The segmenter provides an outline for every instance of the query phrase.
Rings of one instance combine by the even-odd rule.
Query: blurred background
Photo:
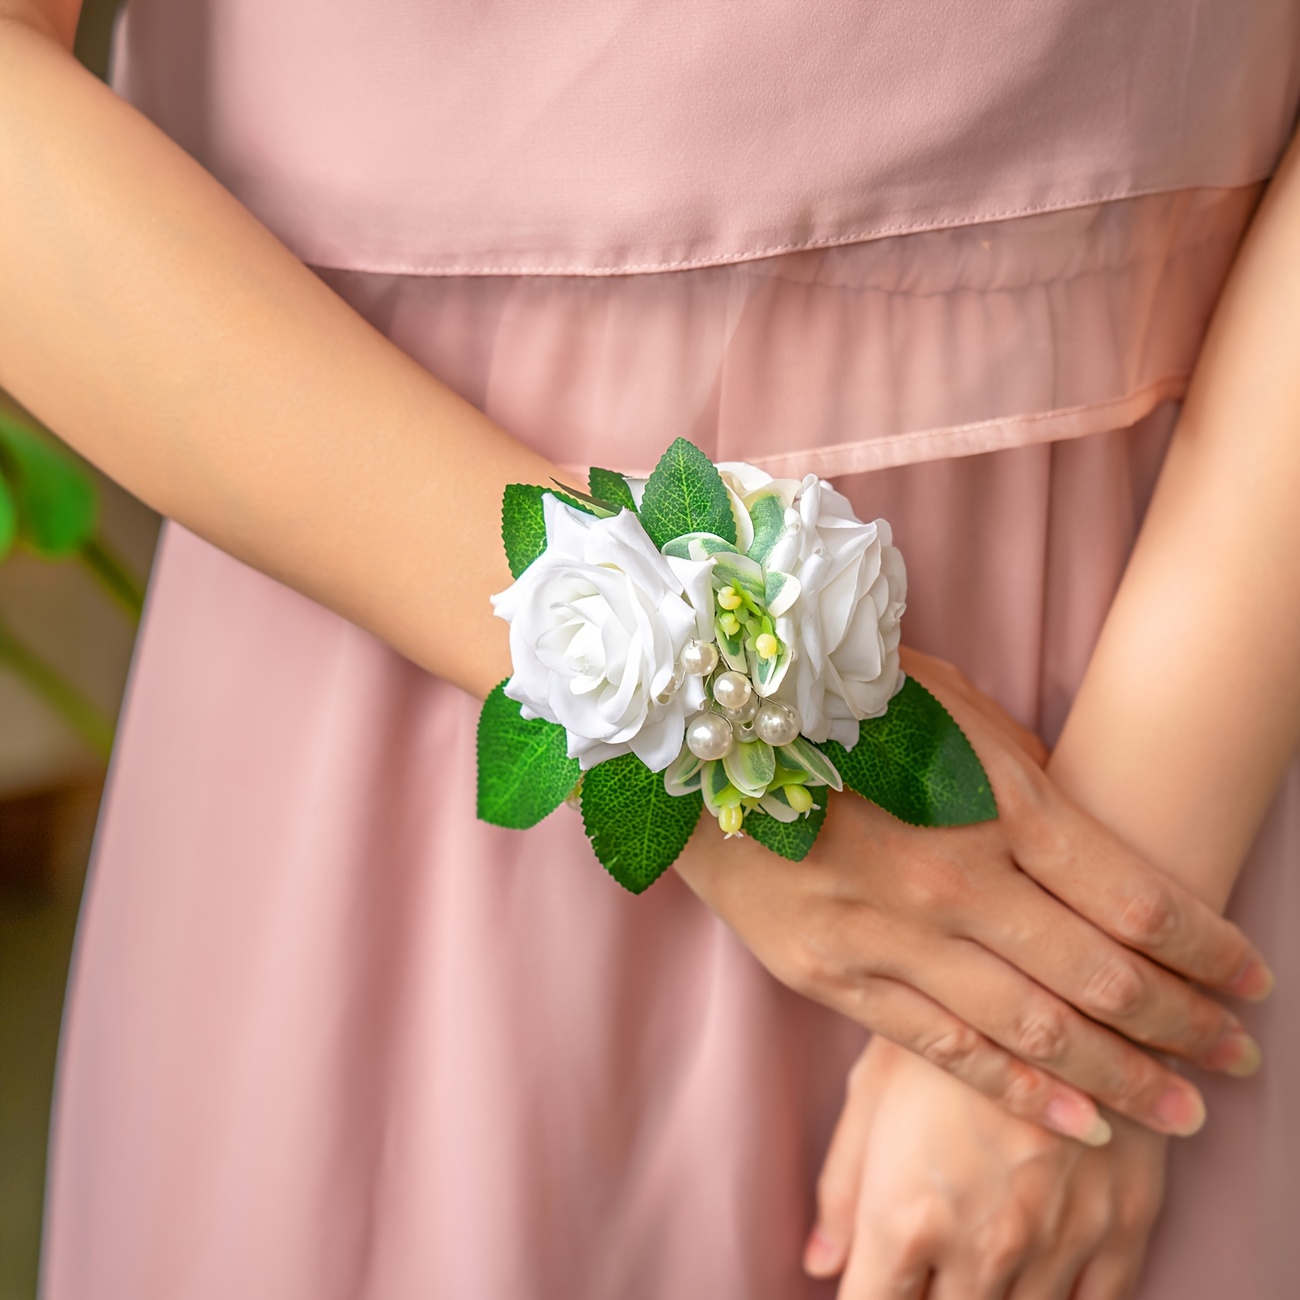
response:
[[[50,1100],[61,1012],[78,908],[105,773],[107,753],[126,680],[142,591],[151,561],[159,521],[151,512],[58,446],[15,404],[0,392],[0,1300],[33,1300],[36,1284]],[[78,57],[104,77],[117,0],[85,0],[77,45]]]

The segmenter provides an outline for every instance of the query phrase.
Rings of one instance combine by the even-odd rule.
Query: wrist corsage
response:
[[[965,736],[937,699],[899,669],[899,644],[907,575],[887,521],[861,522],[845,497],[814,475],[778,480],[743,462],[715,465],[693,444],[678,438],[646,481],[593,468],[587,494],[564,486],[511,485],[504,493],[502,533],[514,583],[492,599],[496,614],[508,622],[513,673],[484,702],[478,733],[478,816],[496,825],[520,829],[534,825],[566,800],[578,804],[596,856],[619,884],[639,894],[676,859],[706,808],[728,838],[743,833],[793,861],[807,856],[826,816],[827,791],[848,788],[910,824],[948,827],[997,817],[986,774]]]

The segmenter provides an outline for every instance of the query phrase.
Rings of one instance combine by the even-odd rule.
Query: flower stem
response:
[[[0,623],[0,666],[7,666],[53,708],[103,760],[107,760],[111,751],[114,729],[112,723],[100,710],[19,642]]]
[[[83,542],[77,554],[91,574],[134,621],[138,622],[143,609],[144,591],[135,578],[116,556],[96,538],[92,537]]]

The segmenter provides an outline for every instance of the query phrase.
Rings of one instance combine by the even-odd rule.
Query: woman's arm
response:
[[[1222,908],[1278,777],[1300,737],[1300,340],[1293,321],[1300,298],[1300,141],[1298,136],[1253,225],[1215,316],[1143,530],[1049,770],[1086,807],[1210,905]],[[1107,1150],[1088,1152],[1035,1131],[944,1080],[931,1078],[928,1065],[875,1040],[851,1078],[845,1109],[818,1186],[818,1224],[809,1242],[805,1263],[819,1277],[846,1270],[840,1300],[931,1291],[971,1297],[1056,1293],[1106,1300],[1131,1293],[1163,1187],[1163,1139],[1125,1126]],[[1170,923],[1173,895],[1158,890],[1140,899],[1137,917],[1154,934]]]
[[[1172,877],[1220,910],[1300,734],[1300,288],[1300,142],[1297,135],[1254,220],[1218,307],[1142,531],[1048,771],[1063,789]],[[1153,931],[1172,923],[1170,897],[1158,891],[1145,901],[1143,923]]]
[[[8,3],[0,15],[0,384],[93,462],[153,506],[231,553],[366,626],[424,667],[482,696],[509,671],[506,626],[494,617],[486,597],[511,581],[499,536],[501,488],[510,481],[545,482],[558,470],[452,393],[354,313],[189,156],[69,56],[75,7]]]

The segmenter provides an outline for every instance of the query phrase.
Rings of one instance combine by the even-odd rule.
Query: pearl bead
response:
[[[693,640],[686,644],[681,654],[681,665],[688,674],[707,677],[717,666],[719,658],[717,647],[713,643]]]
[[[761,702],[756,693],[751,692],[750,696],[743,706],[737,709],[727,709],[723,710],[728,719],[735,724],[748,724],[752,722],[759,709]]]
[[[720,714],[709,712],[699,714],[688,723],[686,731],[686,744],[692,754],[704,761],[713,761],[721,759],[729,753],[733,744],[733,734],[731,724]]]
[[[800,733],[800,721],[795,712],[774,701],[766,701],[758,710],[754,719],[754,729],[760,739],[773,746],[777,747],[791,743]]]
[[[713,682],[713,697],[718,706],[733,712],[741,710],[753,695],[753,688],[748,678],[736,671],[728,671],[719,675]]]

